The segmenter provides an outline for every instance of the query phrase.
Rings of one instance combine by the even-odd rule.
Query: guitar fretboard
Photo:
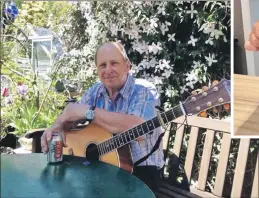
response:
[[[127,131],[120,133],[109,139],[97,145],[97,148],[100,156],[104,155],[116,149],[125,145],[143,135],[147,134],[151,132],[155,129],[161,126],[161,125],[160,121],[158,117],[155,117],[139,125],[132,128]],[[183,114],[182,110],[180,106],[177,106],[167,111],[160,114],[164,124],[166,124],[178,117],[182,116]]]

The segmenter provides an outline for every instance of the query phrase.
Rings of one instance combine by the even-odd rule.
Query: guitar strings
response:
[[[129,131],[134,129],[140,125],[137,126],[132,128],[126,131],[119,134],[118,135],[106,140],[96,145],[96,147],[89,149],[88,152],[91,152],[96,151],[96,150],[99,145],[100,150],[102,150],[105,152],[99,156],[101,156],[108,153],[115,149],[118,148],[122,147],[123,146],[127,144],[119,144],[119,146],[118,146],[115,144],[115,148],[110,149],[109,147],[112,146],[114,146],[114,143],[111,143],[111,141],[114,141],[115,143],[122,138],[123,139],[122,135],[123,136],[124,134],[124,138],[127,140],[125,133],[129,132]],[[173,116],[174,118],[178,118],[174,115],[181,113],[182,115],[182,111],[181,109],[179,104],[178,106],[174,107],[171,109],[165,112],[160,113],[163,114],[164,114],[168,124],[171,121],[168,121],[167,117]],[[152,121],[152,122],[154,126],[154,122],[160,124],[158,117],[157,116],[145,122]],[[135,138],[127,142],[128,143],[136,139],[134,135],[133,135],[134,137]],[[151,129],[148,133],[143,134],[143,135],[147,134],[152,131]],[[173,109],[177,109],[175,108],[179,108],[175,111],[173,111]],[[109,148],[106,148],[105,145],[106,143],[108,147]],[[158,127],[154,127],[154,129],[158,128],[159,126]],[[101,148],[101,144],[103,144],[102,146]],[[108,151],[107,153],[107,149],[108,149]],[[134,131],[133,132],[134,134]]]
[[[119,144],[119,146],[118,146],[114,143],[118,143],[116,141],[120,140],[122,138],[123,141],[123,137],[122,137],[124,134],[124,138],[127,140],[125,133],[130,132],[128,131],[133,130],[140,125],[137,126],[132,128],[115,136],[104,141],[96,145],[96,147],[89,149],[88,152],[92,152],[98,150],[98,145],[101,152],[99,154],[101,156],[108,153],[115,149],[119,148],[125,145],[126,144]],[[176,114],[183,113],[180,105],[178,105],[165,112],[163,112],[159,115],[164,114],[167,122],[168,123],[171,121],[168,121],[167,116],[174,116],[174,118],[178,118],[174,115]],[[152,121],[154,125],[154,122],[158,122],[159,125],[160,123],[158,118],[157,116],[145,122]],[[187,105],[194,101],[189,101],[183,104],[183,105]],[[134,135],[133,134],[134,138],[134,139],[127,142],[128,143],[136,139]],[[172,111],[177,108],[178,108],[176,111]],[[151,129],[146,135],[147,134],[152,131]],[[104,152],[102,155],[101,153],[103,150]],[[218,88],[222,86],[222,84],[218,87]],[[157,128],[159,127],[159,126],[153,129],[153,130]],[[107,144],[107,146],[105,147],[105,144]],[[110,145],[111,147],[113,149],[110,149]],[[112,147],[115,145],[115,148]],[[108,152],[107,151],[106,149],[108,149]],[[142,122],[141,126],[143,124]],[[102,145],[103,147],[100,146]],[[108,148],[106,148],[107,147],[108,145]],[[133,133],[134,134],[134,130]],[[144,133],[143,135],[145,135]],[[113,140],[113,144],[112,142]]]
[[[88,150],[88,152],[92,152],[97,150],[99,145],[99,150],[102,152],[99,152],[101,156],[110,152],[125,145],[126,144],[117,144],[120,146],[116,146],[118,145],[116,144],[118,140],[120,142],[121,137],[123,141],[123,137],[122,137],[124,134],[124,138],[127,140],[125,133],[127,133],[129,130],[128,130],[119,134],[118,135],[106,140],[101,143],[100,143],[93,148]],[[167,116],[174,116],[174,118],[178,118],[174,115],[181,113],[182,115],[182,110],[178,107],[180,107],[179,105],[175,107],[169,110],[170,111],[163,112],[160,114],[164,114],[167,121]],[[154,122],[161,124],[160,123],[157,116],[145,122],[152,121],[154,125]],[[127,142],[128,143],[136,139],[137,138],[133,137],[135,138]],[[177,109],[175,108],[179,108],[175,111],[173,111],[173,109]],[[131,130],[135,129],[137,127],[133,127]],[[157,128],[159,127],[155,127],[153,130]],[[115,148],[113,148],[114,146],[115,145]],[[100,153],[103,152],[103,154]],[[171,121],[167,122],[168,123]],[[151,132],[152,130],[149,131]],[[112,149],[109,148],[111,147]],[[186,104],[188,104],[187,102]],[[145,134],[148,134],[149,132],[148,133]],[[113,144],[112,142],[113,140]],[[108,145],[108,149],[107,147]],[[133,132],[134,134],[134,131]]]
[[[120,142],[120,139],[124,140],[123,139],[122,135],[127,140],[125,133],[127,133],[129,130],[128,130],[119,134],[118,135],[106,140],[101,143],[100,143],[95,147],[88,150],[88,152],[92,152],[97,150],[98,151],[98,146],[100,151],[99,153],[99,157],[112,151],[115,149],[119,148],[125,145],[126,145],[123,140],[123,144],[117,144],[115,143]],[[173,109],[178,107],[178,110],[174,113],[172,110],[172,109],[166,112],[162,112],[163,115],[164,113],[165,117],[167,113],[168,115],[166,116],[174,116],[174,118],[178,118],[174,115],[183,111],[179,110],[179,105],[173,108]],[[154,117],[154,118],[147,121],[153,121],[153,124],[156,123],[160,124],[158,117]],[[133,135],[134,137],[135,138],[127,142],[128,143],[136,139],[134,135]],[[146,134],[147,134],[152,131],[151,129],[149,132],[145,133]],[[133,130],[137,127],[135,127],[131,129],[130,130]],[[153,130],[157,128],[159,127],[160,126],[156,127]],[[113,148],[114,146],[115,144],[115,148]],[[167,122],[168,123],[171,121]],[[167,118],[166,119],[167,121]],[[134,131],[133,132],[134,134]],[[117,146],[118,145],[120,146]]]

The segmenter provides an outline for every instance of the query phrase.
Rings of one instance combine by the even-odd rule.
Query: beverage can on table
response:
[[[48,142],[48,147],[49,149],[47,155],[47,161],[50,163],[54,163],[61,162],[63,157],[63,143],[61,135],[59,133],[55,133],[52,135],[52,139]]]

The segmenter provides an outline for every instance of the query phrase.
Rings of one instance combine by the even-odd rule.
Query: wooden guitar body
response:
[[[98,144],[114,136],[109,132],[99,126],[95,124],[91,124],[81,129],[66,131],[66,141],[68,145],[68,147],[64,147],[63,152],[64,154],[85,157],[88,150],[90,150],[93,146]],[[127,144],[106,154],[102,156],[97,156],[100,161],[116,166],[125,170],[131,173],[133,170],[133,164],[131,154],[130,146],[131,145]]]

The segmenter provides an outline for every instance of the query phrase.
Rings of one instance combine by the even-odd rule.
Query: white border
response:
[[[234,46],[233,48],[234,42],[234,0],[231,0],[231,30],[230,43],[231,47],[230,58],[230,70],[231,88],[231,100],[230,105],[231,103],[231,123],[230,121],[231,127],[231,138],[235,137],[234,136],[234,92],[234,72]]]
[[[236,0],[231,0],[231,138],[242,138],[255,139],[259,139],[259,134],[258,136],[248,135],[234,135],[234,1]],[[248,3],[248,0],[241,0],[241,10],[248,9],[249,9],[249,6],[244,8],[242,2],[244,2],[244,1]],[[250,29],[247,31],[250,31],[251,27],[251,25],[249,22],[249,27],[244,25],[243,26],[244,30],[245,28]],[[245,39],[247,39],[247,35],[243,35],[245,36]],[[259,117],[258,119],[258,126],[259,124]],[[246,34],[245,31],[244,34]],[[247,50],[246,53],[247,55]],[[247,24],[246,22],[245,24]],[[250,22],[250,19],[249,20]]]

